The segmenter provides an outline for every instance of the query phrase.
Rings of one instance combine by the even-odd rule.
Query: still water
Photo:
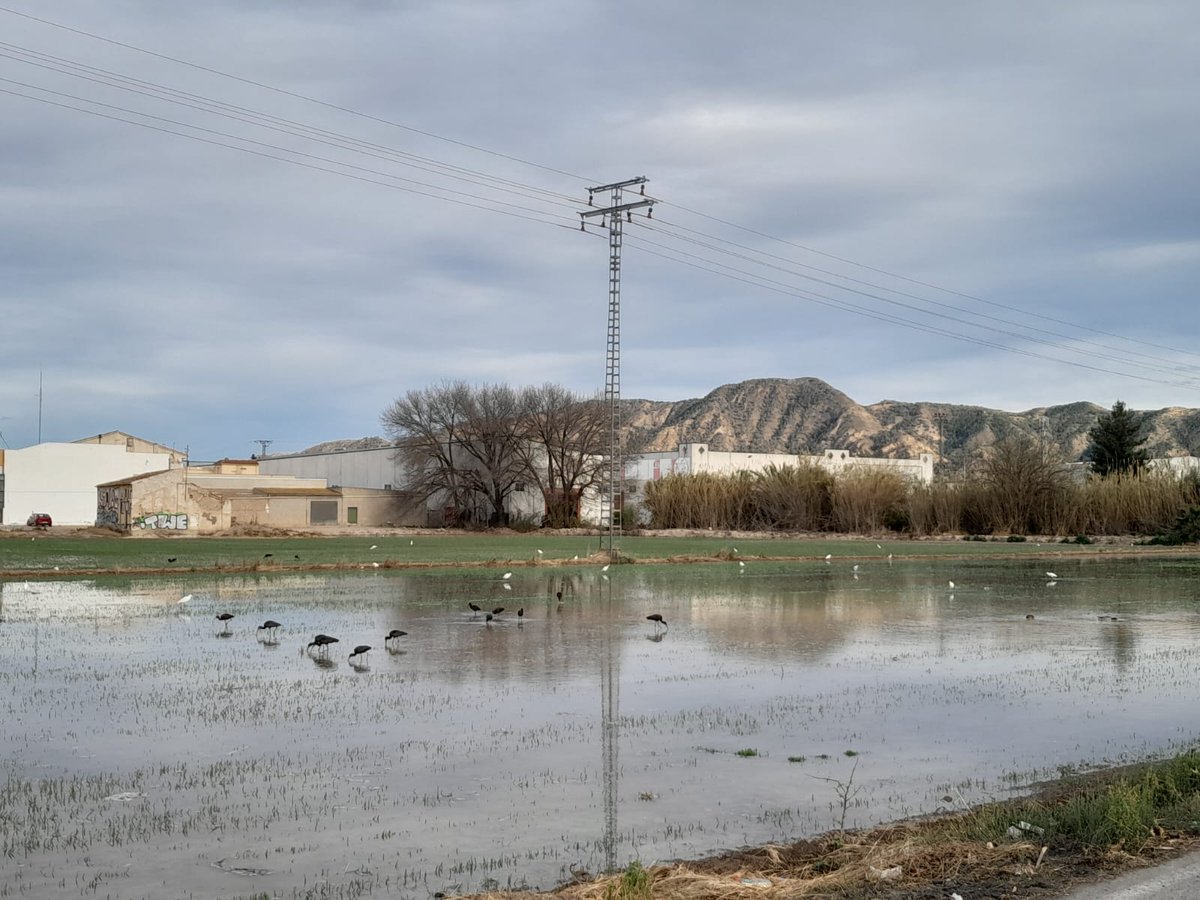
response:
[[[383,573],[9,583],[0,585],[0,777],[0,895],[53,896],[413,896],[511,886],[548,887],[581,871],[703,854],[1002,798],[1030,782],[1065,771],[1165,754],[1191,744],[1199,733],[1200,560],[1148,558],[1114,561],[1078,560],[1043,562],[848,562],[558,570]],[[326,656],[304,648],[317,632],[339,637]],[[466,604],[506,608],[489,623]],[[282,623],[275,641],[255,627],[269,618]],[[409,634],[384,646],[393,627]],[[357,643],[373,649],[348,660]],[[226,629],[214,617],[234,613]]]

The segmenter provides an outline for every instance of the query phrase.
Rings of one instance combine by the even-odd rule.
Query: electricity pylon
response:
[[[589,206],[593,206],[596,193],[610,192],[608,207],[590,209],[581,213],[581,228],[586,229],[587,219],[599,216],[601,228],[607,228],[609,236],[609,297],[604,400],[608,405],[610,431],[608,477],[601,494],[601,510],[605,547],[610,559],[616,557],[620,536],[624,486],[624,469],[620,430],[620,281],[623,223],[631,218],[633,210],[652,207],[655,201],[644,196],[647,177],[637,177],[623,181],[589,188]],[[624,189],[639,185],[639,200],[624,203]]]

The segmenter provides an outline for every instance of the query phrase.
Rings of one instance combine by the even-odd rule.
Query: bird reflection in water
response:
[[[316,667],[323,669],[330,670],[336,669],[337,665],[336,660],[328,656],[315,655],[310,657]]]
[[[666,635],[666,632],[658,632],[646,636],[646,640],[656,643],[661,643],[664,639]]]

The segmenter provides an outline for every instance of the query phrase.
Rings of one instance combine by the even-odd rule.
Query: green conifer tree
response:
[[[1100,414],[1095,425],[1088,432],[1089,444],[1083,458],[1090,462],[1093,470],[1103,478],[1113,474],[1137,473],[1146,462],[1147,452],[1141,447],[1147,440],[1145,420],[1128,410],[1123,401],[1117,400],[1109,412]]]

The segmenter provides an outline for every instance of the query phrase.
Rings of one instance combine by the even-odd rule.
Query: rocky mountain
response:
[[[631,447],[642,446],[646,450],[670,450],[685,442],[703,442],[718,450],[815,454],[829,448],[850,449],[855,455],[912,458],[923,452],[938,453],[940,440],[946,467],[964,466],[997,440],[1018,433],[1048,441],[1066,460],[1079,460],[1088,443],[1086,434],[1106,408],[1085,401],[1013,412],[966,405],[885,400],[864,406],[818,378],[756,379],[718,387],[702,398],[676,401],[624,400],[622,414]],[[1147,448],[1151,456],[1200,455],[1200,410],[1172,407],[1142,412],[1149,424]],[[303,452],[310,453],[387,446],[385,438],[367,437],[319,444]]]
[[[624,400],[623,419],[629,429],[632,446],[644,442],[647,450],[669,450],[685,442],[707,442],[713,449],[816,454],[828,448],[843,448],[864,456],[914,457],[921,452],[939,453],[939,433],[947,466],[963,465],[997,440],[1018,432],[1046,440],[1068,460],[1078,460],[1087,447],[1087,431],[1107,408],[1084,402],[1012,412],[966,405],[886,400],[863,406],[818,378],[757,379],[721,386],[702,398],[671,402]],[[1149,423],[1147,448],[1151,456],[1200,454],[1200,410],[1172,407],[1143,413]]]

